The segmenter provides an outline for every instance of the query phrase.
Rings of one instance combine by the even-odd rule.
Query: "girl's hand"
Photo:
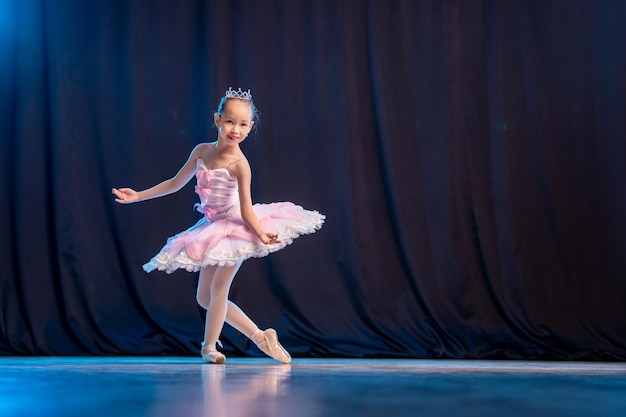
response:
[[[112,192],[116,197],[115,201],[123,204],[127,204],[138,201],[138,194],[135,190],[128,188],[122,188],[118,189],[114,188],[113,187]]]
[[[266,233],[264,232],[260,237],[260,238],[264,244],[275,244],[280,243],[280,240],[278,240],[278,235],[273,233]]]

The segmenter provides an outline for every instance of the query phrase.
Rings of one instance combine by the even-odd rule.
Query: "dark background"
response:
[[[626,360],[626,129],[626,2],[619,0],[468,0],[170,1],[5,0],[0,3],[0,354],[13,355],[197,355],[202,336],[204,312],[195,304],[196,273],[145,274],[140,267],[160,249],[166,238],[196,223],[194,184],[171,196],[126,207],[114,203],[110,188],[124,186],[143,189],[175,174],[195,144],[215,138],[211,114],[228,86],[251,88],[262,117],[257,134],[242,144],[253,168],[253,198],[258,202],[290,200],[328,216],[323,229],[266,258],[245,262],[230,295],[262,327],[274,326],[294,356]],[[259,354],[239,333],[227,327],[222,338],[227,354]]]

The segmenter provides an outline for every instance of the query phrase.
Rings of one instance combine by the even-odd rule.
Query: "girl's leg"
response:
[[[203,359],[208,362],[219,363],[223,363],[225,359],[224,355],[218,352],[215,347],[224,324],[228,307],[228,294],[235,275],[241,264],[233,266],[212,266],[203,268],[200,273],[198,291],[198,300],[205,301],[208,290],[209,298],[207,309],[205,327],[205,334],[202,351]]]
[[[227,323],[249,338],[254,334],[260,331],[256,324],[233,302],[227,299],[227,309],[225,321]],[[199,305],[208,310],[211,299],[211,289],[213,278],[215,274],[216,266],[207,266],[201,271],[197,291],[197,301]]]
[[[197,299],[199,304],[207,309],[205,332],[205,340],[203,344],[203,357],[210,362],[224,363],[225,357],[214,348],[225,321],[249,338],[267,355],[283,363],[291,363],[291,357],[278,341],[276,332],[273,328],[261,331],[253,321],[234,303],[227,299],[229,290],[235,275],[241,264],[230,267],[207,266],[201,270],[198,284]]]
[[[250,338],[260,330],[254,322],[233,302],[229,300],[228,303],[228,307],[226,317],[226,322],[247,337]]]

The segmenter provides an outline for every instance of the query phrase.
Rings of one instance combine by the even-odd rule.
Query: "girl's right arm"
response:
[[[138,192],[130,188],[113,188],[111,193],[115,195],[115,201],[119,203],[126,204],[147,200],[167,195],[175,192],[181,189],[195,174],[197,162],[204,149],[205,144],[200,144],[195,147],[187,160],[175,176],[143,191]]]

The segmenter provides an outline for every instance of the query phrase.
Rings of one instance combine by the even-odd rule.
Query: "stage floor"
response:
[[[626,363],[607,363],[492,361],[320,359],[295,359],[291,365],[283,365],[266,358],[228,358],[226,365],[204,365],[199,358],[153,357],[72,358],[68,357],[2,357],[0,361],[0,416],[126,417],[134,416],[278,417],[375,416],[389,417],[410,416],[468,416],[485,417],[551,416],[626,416]]]

